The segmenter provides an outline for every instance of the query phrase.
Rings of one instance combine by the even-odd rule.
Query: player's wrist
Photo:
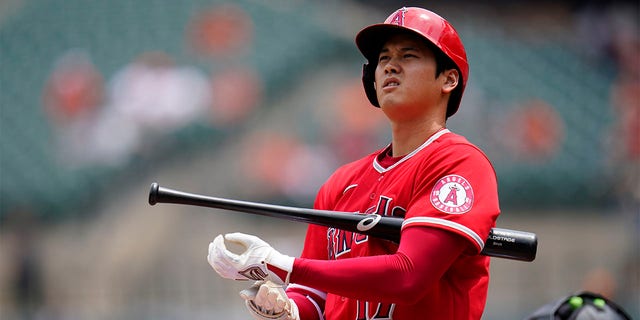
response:
[[[269,277],[272,282],[286,286],[290,283],[290,278],[293,268],[295,258],[280,253],[274,250],[265,261],[267,271],[269,272]]]

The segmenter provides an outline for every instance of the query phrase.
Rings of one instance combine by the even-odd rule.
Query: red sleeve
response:
[[[287,294],[296,304],[298,306],[300,319],[309,320],[323,320],[324,306],[326,298],[326,293],[307,287],[296,284],[291,284],[287,289]]]
[[[411,303],[419,301],[428,293],[449,267],[464,250],[468,245],[467,241],[462,237],[452,232],[436,228],[424,227],[416,227],[404,229],[397,253],[389,255],[370,256],[336,260],[318,260],[299,258],[295,260],[291,278],[292,282],[311,287],[323,291],[359,299],[395,303]]]

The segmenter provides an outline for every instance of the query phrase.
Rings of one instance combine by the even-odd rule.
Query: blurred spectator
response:
[[[613,37],[615,41],[613,47],[616,60],[618,66],[616,78],[612,86],[610,94],[612,107],[613,106],[617,121],[615,134],[620,142],[620,155],[627,160],[635,162],[640,161],[640,35],[637,34],[640,29],[635,29],[635,34],[633,29],[622,29]],[[633,28],[633,24],[628,27]]]
[[[628,6],[616,7],[611,8],[611,23],[613,31],[611,35],[611,51],[617,68],[615,78],[610,91],[610,99],[614,114],[614,120],[611,132],[606,142],[609,147],[611,166],[615,182],[613,191],[631,233],[631,249],[624,267],[630,277],[620,284],[621,298],[636,297],[629,301],[630,305],[638,305],[638,298],[640,294],[640,123],[640,13],[638,9],[639,3]]]
[[[44,89],[43,100],[46,111],[52,124],[56,141],[56,149],[63,163],[81,163],[85,161],[85,150],[90,145],[89,134],[95,121],[96,113],[104,101],[104,88],[103,77],[93,64],[87,52],[81,49],[71,49],[56,60],[54,67]]]
[[[318,186],[324,182],[335,167],[332,157],[329,152],[320,147],[305,144],[296,134],[260,131],[249,136],[243,143],[241,167],[242,172],[249,181],[242,192],[254,193],[262,197],[286,197],[293,201],[300,202],[311,201],[316,194]]]
[[[44,95],[45,106],[48,112],[56,123],[62,125],[72,122],[85,116],[103,102],[103,80],[102,76],[95,68],[87,52],[80,49],[72,49],[61,56],[55,63],[54,69],[51,74],[46,84]]]
[[[591,1],[576,1],[575,3],[577,38],[578,43],[588,58],[598,61],[604,61],[611,60],[611,41],[613,32],[609,15],[610,1]]]
[[[142,54],[134,61],[115,74],[110,87],[110,103],[109,107],[123,116],[132,119],[140,129],[168,133],[178,129],[200,118],[208,109],[211,103],[211,95],[208,79],[204,73],[194,67],[184,66],[177,66],[169,55],[160,51],[150,51]]]
[[[213,58],[236,57],[241,53],[246,51],[253,39],[254,30],[254,26],[250,16],[241,8],[232,4],[221,4],[199,12],[191,21],[187,27],[187,36],[188,45],[197,55],[208,58]]]
[[[215,97],[212,103],[212,110],[213,114],[211,120],[215,126],[222,127],[227,127],[238,124],[247,118],[262,102],[263,87],[259,76],[255,70],[247,67],[239,67],[237,66],[212,75],[211,83],[212,93]]]
[[[620,170],[620,177],[625,180],[623,194],[632,198],[637,205],[640,205],[640,78],[621,71],[611,89],[610,95],[614,112],[614,119],[612,136],[610,137],[613,154],[613,165]],[[638,59],[640,60],[640,50],[636,50]]]
[[[242,164],[240,169],[247,179],[253,183],[246,184],[254,190],[243,190],[243,191],[255,192],[267,197],[277,196],[282,193],[283,171],[286,166],[286,161],[292,157],[296,151],[301,145],[301,141],[291,134],[261,131],[263,132],[256,132],[247,137],[242,144],[241,159]]]
[[[633,38],[637,39],[639,30],[638,21],[640,14],[640,3],[637,1],[617,1],[590,0],[586,1],[574,1],[573,6],[576,19],[577,40],[582,52],[595,61],[606,63],[613,62],[615,67],[619,69],[624,67],[620,65],[619,46],[624,43]]]
[[[557,154],[565,139],[564,124],[558,112],[551,106],[544,101],[539,99],[521,101],[513,110],[507,113],[503,121],[505,122],[494,127],[496,131],[496,140],[501,142],[506,149],[507,153],[519,161],[537,162],[542,161],[547,161]]]
[[[150,51],[142,54],[134,61],[116,73],[110,83],[109,102],[101,114],[92,138],[95,149],[95,160],[110,164],[118,164],[125,161],[145,143],[150,143],[159,138],[172,133],[192,123],[205,118],[211,103],[209,80],[204,73],[194,67],[184,66],[177,66],[168,54],[158,51]]]

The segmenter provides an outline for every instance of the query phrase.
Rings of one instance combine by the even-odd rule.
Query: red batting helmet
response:
[[[358,48],[368,61],[363,68],[363,84],[368,98],[374,106],[379,107],[374,84],[374,72],[377,65],[378,56],[382,46],[389,36],[400,31],[413,33],[427,40],[434,45],[447,57],[452,60],[459,70],[460,74],[460,84],[452,94],[447,109],[447,118],[452,115],[458,110],[463,92],[468,79],[469,68],[464,47],[454,27],[442,17],[426,9],[414,7],[404,7],[395,11],[382,23],[369,26],[360,31],[357,35],[355,40]]]

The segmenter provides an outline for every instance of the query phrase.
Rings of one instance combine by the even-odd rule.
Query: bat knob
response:
[[[154,205],[157,203],[157,197],[159,188],[159,184],[157,182],[153,182],[150,187],[149,195],[148,199],[148,203],[153,206]]]

